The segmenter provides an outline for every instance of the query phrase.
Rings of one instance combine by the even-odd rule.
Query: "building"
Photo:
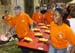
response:
[[[3,15],[4,10],[9,10],[10,14],[14,14],[14,11],[13,10],[16,5],[20,5],[22,7],[22,11],[25,11],[31,15],[34,11],[35,6],[39,5],[39,1],[37,0],[0,0],[0,15]],[[35,5],[34,6],[34,4],[35,4]]]
[[[61,1],[59,0],[0,0],[0,15],[3,15],[4,10],[7,10],[5,9],[9,10],[10,14],[14,14],[13,8],[14,10],[14,6],[19,5],[22,7],[22,11],[24,11],[28,13],[29,15],[33,15],[32,14],[35,10],[34,11],[35,6],[40,5],[38,6],[42,6],[44,4],[49,4],[53,2],[62,2],[62,0]],[[64,0],[64,1],[65,1],[66,0]]]

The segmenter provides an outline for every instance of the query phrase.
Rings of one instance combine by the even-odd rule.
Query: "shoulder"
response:
[[[12,18],[16,18],[16,16],[12,16]]]
[[[27,13],[23,13],[20,15],[25,16],[29,16]]]
[[[56,25],[54,22],[54,21],[50,23],[50,27],[52,28],[57,26]]]
[[[68,30],[72,30],[71,29],[68,25],[64,23],[63,25],[64,29]]]
[[[23,16],[24,15],[25,16],[29,14],[26,13],[22,13],[21,15]]]

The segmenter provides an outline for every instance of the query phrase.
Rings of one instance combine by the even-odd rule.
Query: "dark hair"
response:
[[[63,17],[64,16],[64,12],[63,9],[59,8],[56,8],[55,11],[56,11]]]
[[[68,20],[67,21],[67,17],[65,17],[65,13],[63,9],[59,8],[56,8],[55,11],[56,11],[62,16],[63,20],[63,22],[69,26],[70,26],[70,24]]]

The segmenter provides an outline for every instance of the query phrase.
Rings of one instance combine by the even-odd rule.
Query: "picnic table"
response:
[[[19,42],[18,45],[23,47],[30,48],[36,50],[44,51],[47,52],[49,48],[49,44],[42,42],[39,41],[39,38],[41,37],[36,37],[35,34],[37,32],[33,31],[30,31],[27,35],[26,37],[28,37],[32,38],[33,41],[29,42],[25,41],[24,39]],[[45,33],[45,30],[47,30],[39,27],[42,27],[37,25],[35,28],[40,28],[40,31],[39,32],[43,34],[42,38],[49,39],[49,35],[51,34]],[[44,26],[46,26],[45,24]],[[49,31],[49,28],[48,29]]]

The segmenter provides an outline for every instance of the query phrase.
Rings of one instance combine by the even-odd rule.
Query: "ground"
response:
[[[19,47],[18,49],[17,42],[18,41],[13,40],[15,41],[12,41],[6,44],[2,45],[0,45],[0,53],[21,53],[21,51]],[[3,29],[0,25],[0,33],[3,31],[1,29]],[[1,22],[1,18],[0,16],[0,20]]]
[[[19,47],[18,49],[17,42],[15,41],[11,41],[13,42],[6,43],[8,44],[0,45],[0,53],[21,53],[21,51]]]

